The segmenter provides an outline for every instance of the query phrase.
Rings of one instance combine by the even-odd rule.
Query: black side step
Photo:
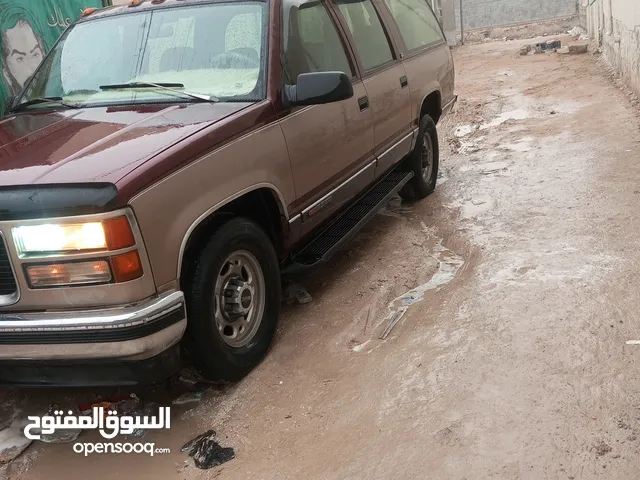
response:
[[[337,217],[333,222],[301,250],[294,255],[291,263],[283,269],[282,274],[285,278],[295,277],[330,259],[342,245],[354,237],[357,232],[382,208],[386,205],[387,201],[405,185],[415,174],[411,171],[400,171],[394,170],[385,176],[354,204]]]

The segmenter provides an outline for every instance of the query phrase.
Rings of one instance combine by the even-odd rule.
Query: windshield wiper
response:
[[[57,97],[54,96],[50,97],[38,97],[25,102],[18,104],[8,111],[13,112],[32,105],[44,103],[52,103],[59,104],[65,107],[70,108],[80,108],[80,105],[68,103],[63,101],[61,97]]]
[[[148,87],[158,88],[178,94],[213,103],[219,102],[219,99],[213,96],[206,95],[184,91],[179,89],[184,88],[184,85],[180,83],[161,83],[139,82],[129,82],[131,83],[116,84],[100,86],[101,90],[131,89],[136,88],[150,88]]]

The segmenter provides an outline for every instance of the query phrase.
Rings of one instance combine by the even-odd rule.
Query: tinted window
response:
[[[313,2],[300,5],[296,4],[285,5],[283,20],[284,31],[283,38],[283,59],[284,79],[287,84],[296,84],[298,74],[304,73],[327,71],[341,71],[352,77],[352,71],[346,54],[335,26],[323,4],[319,2]]]
[[[406,46],[408,50],[416,49],[434,43],[439,42],[443,40],[442,31],[433,13],[427,4],[425,0],[385,0],[398,26]]]
[[[370,0],[344,0],[338,2],[339,8],[347,23],[363,62],[365,70],[369,70],[388,62],[393,59],[391,48],[380,20]]]

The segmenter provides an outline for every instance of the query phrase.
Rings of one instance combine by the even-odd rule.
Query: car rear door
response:
[[[363,79],[370,107],[373,111],[375,120],[374,132],[375,152],[377,158],[376,177],[381,175],[401,160],[410,150],[412,141],[411,120],[411,100],[405,71],[399,60],[396,46],[386,27],[383,23],[372,0],[335,0],[335,7],[356,55],[359,69]]]
[[[333,213],[366,188],[374,180],[375,158],[373,152],[373,113],[365,102],[366,94],[365,88],[357,73],[349,46],[337,26],[334,14],[322,1],[285,0],[283,4],[282,47],[282,63],[284,84],[294,85],[300,73],[328,71],[341,71],[352,77],[354,96],[349,99],[333,103],[303,107],[285,107],[280,113],[280,122],[288,147],[296,192],[296,210],[300,213],[293,218],[301,223],[301,234],[305,235],[316,228]]]
[[[438,92],[441,99],[441,107],[451,105],[454,98],[454,72],[450,50],[447,45],[444,34],[427,0],[380,0],[384,8],[389,14],[398,32],[395,36],[400,46],[411,94],[412,115],[415,125],[419,124],[420,108],[424,99],[433,92]]]

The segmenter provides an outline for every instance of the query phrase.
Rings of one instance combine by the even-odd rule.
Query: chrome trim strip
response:
[[[297,214],[289,220],[289,224],[291,225],[300,220],[301,218],[301,214]]]
[[[116,308],[111,308],[96,310],[69,311],[33,313],[8,313],[0,314],[0,333],[18,332],[89,330],[119,328],[128,327],[148,323],[175,310],[184,307],[184,294],[180,291],[175,291],[134,305]],[[6,345],[2,346],[3,354]]]
[[[14,263],[12,259],[11,251],[7,243],[6,238],[2,231],[0,231],[0,236],[4,245],[5,250],[7,257],[13,276],[16,287],[16,291],[12,294],[8,295],[0,295],[0,306],[5,306],[12,305],[18,302],[20,298],[20,287],[17,275],[16,274]]]
[[[379,158],[383,157],[389,153],[403,142],[414,135],[413,131],[404,136],[390,147],[388,148],[382,153],[377,156],[379,160]]]
[[[309,206],[302,211],[301,213],[303,220],[307,214],[317,206],[321,204],[337,192],[348,184],[357,177],[373,166],[377,163],[377,159],[375,157],[371,162],[350,177],[344,181],[339,185]]]
[[[144,360],[158,355],[180,341],[186,329],[187,319],[183,320],[151,335],[137,339],[120,342],[85,344],[49,344],[45,346],[41,345],[2,345],[0,352],[0,360],[38,360],[44,362],[58,360],[104,359],[139,360]]]

